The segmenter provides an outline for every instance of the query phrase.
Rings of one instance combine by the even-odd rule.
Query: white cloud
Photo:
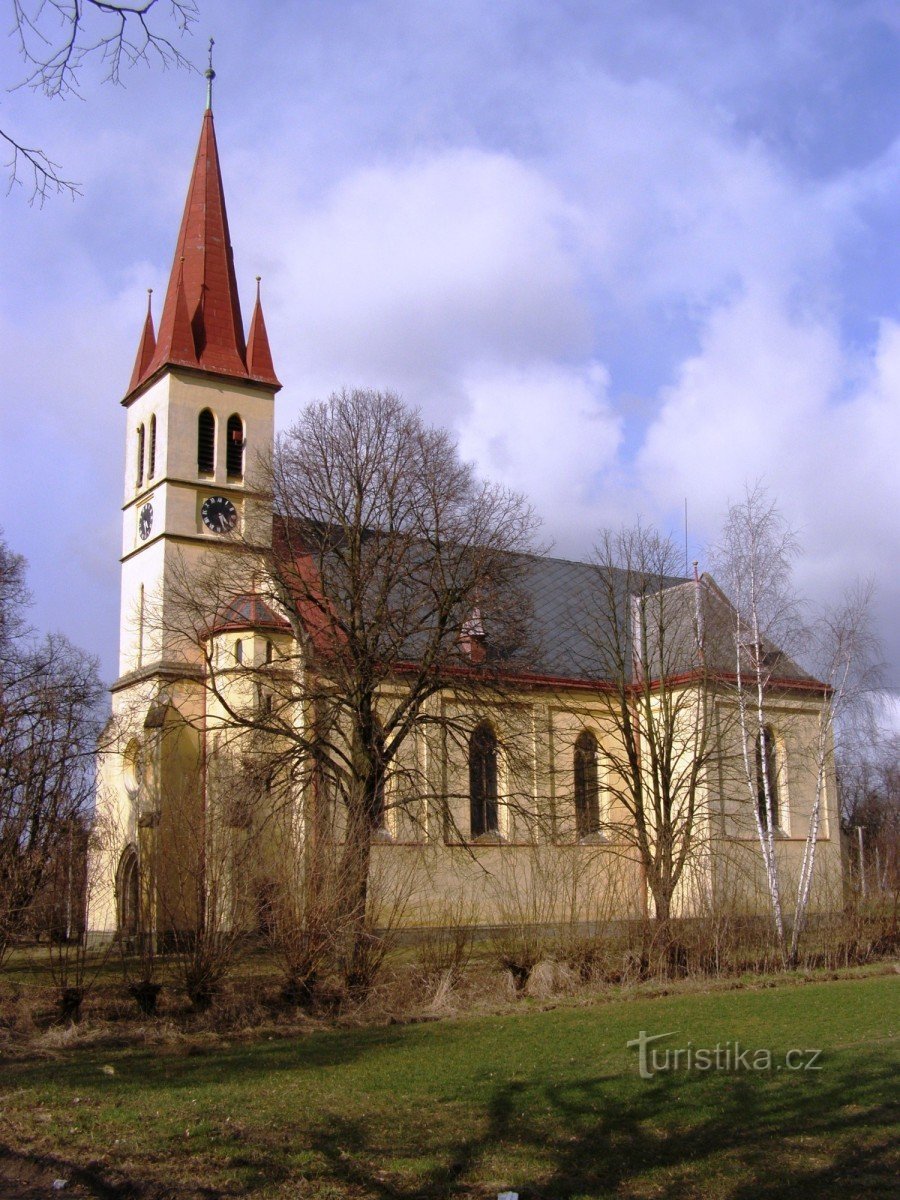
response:
[[[749,477],[764,476],[805,539],[804,578],[815,593],[833,592],[849,574],[882,575],[882,626],[900,663],[896,587],[900,373],[894,201],[900,182],[900,154],[887,61],[886,9],[833,2],[788,11],[757,3],[687,11],[682,4],[637,3],[600,15],[587,6],[560,14],[537,2],[492,6],[465,1],[422,16],[413,6],[284,6],[260,27],[255,8],[235,1],[224,6],[231,35],[218,47],[217,126],[242,298],[260,271],[276,367],[285,385],[275,410],[283,426],[310,400],[345,384],[396,388],[434,420],[454,427],[481,470],[531,494],[563,554],[585,551],[598,524],[635,519],[677,520],[686,494],[698,542]],[[158,316],[198,129],[203,90],[194,77],[132,75],[128,92],[98,88],[85,106],[40,106],[28,130],[86,184],[85,200],[32,212],[13,200],[0,253],[5,292],[3,395],[15,398],[5,431],[13,461],[1,481],[16,546],[40,564],[34,590],[57,612],[63,587],[83,617],[88,643],[114,654],[115,550],[102,582],[89,559],[84,530],[115,527],[121,487],[121,424],[116,415],[137,342],[146,286],[155,286]],[[25,118],[24,93],[13,93],[7,117]],[[297,80],[271,96],[272,79]]]
[[[283,249],[275,280],[267,281],[267,304],[282,374],[296,379],[329,378],[332,387],[356,381],[414,391],[408,398],[426,403],[450,400],[459,365],[484,358],[516,363],[588,350],[589,331],[577,264],[564,235],[572,216],[557,190],[533,170],[509,156],[462,149],[429,157],[404,166],[356,172],[342,182],[316,211],[290,214],[290,221],[266,232]],[[290,327],[291,334],[279,341],[276,332]]]
[[[578,553],[590,545],[596,526],[598,487],[615,462],[621,438],[620,421],[612,409],[608,397],[608,372],[599,364],[590,364],[582,369],[569,369],[546,362],[519,369],[499,366],[474,367],[463,377],[462,386],[469,408],[460,425],[460,448],[465,457],[475,462],[482,474],[525,492],[536,505],[560,553]]]
[[[834,327],[790,313],[780,297],[758,291],[716,311],[705,330],[700,353],[684,363],[676,384],[663,393],[661,411],[649,429],[637,460],[641,482],[663,511],[675,509],[684,495],[709,537],[729,500],[739,499],[744,482],[762,478],[798,533],[804,550],[797,568],[802,586],[820,599],[835,599],[854,577],[878,576],[880,622],[894,661],[900,651],[900,638],[887,613],[900,605],[900,585],[892,566],[900,557],[900,477],[895,466],[900,448],[900,325],[883,321],[877,345],[862,363],[843,348]]]

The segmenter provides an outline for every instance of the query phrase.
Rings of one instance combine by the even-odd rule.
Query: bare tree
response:
[[[880,647],[871,627],[870,616],[873,587],[869,584],[850,588],[840,604],[821,613],[811,625],[812,663],[815,677],[822,682],[812,756],[815,770],[815,789],[797,889],[789,961],[795,963],[810,901],[828,776],[835,777],[835,745],[841,735],[841,723],[846,719],[851,728],[860,724],[851,720],[855,711],[868,709],[881,684]]]
[[[79,76],[91,62],[101,63],[104,81],[119,85],[123,69],[155,61],[164,68],[191,66],[172,39],[153,22],[158,0],[132,0],[120,4],[119,0],[13,0],[13,32],[26,72],[18,86],[42,92],[47,98],[81,96]],[[8,190],[27,179],[30,185],[30,201],[42,203],[51,193],[80,194],[79,184],[62,176],[60,167],[41,148],[30,146],[9,130],[0,128],[0,137],[10,147]],[[169,0],[172,21],[177,31],[185,33],[199,16],[195,0]]]
[[[874,725],[867,715],[863,721],[841,721],[835,752],[841,811],[841,826],[848,843],[849,857],[857,889],[861,894],[863,882],[872,882],[872,891],[900,893],[900,736]]]
[[[311,406],[279,442],[273,460],[263,468],[276,515],[273,541],[267,541],[248,514],[245,533],[226,554],[210,555],[205,569],[192,565],[170,580],[166,621],[192,633],[203,651],[208,689],[207,729],[245,730],[247,752],[280,790],[302,798],[305,846],[329,844],[338,856],[329,884],[328,914],[342,946],[338,955],[351,990],[365,972],[371,845],[387,836],[392,812],[413,823],[424,819],[425,806],[436,800],[412,745],[422,731],[443,738],[466,738],[523,653],[526,607],[516,583],[537,522],[519,495],[477,480],[446,432],[429,427],[394,395],[355,390]],[[222,655],[220,632],[236,625],[249,605],[265,637]],[[457,700],[453,713],[433,700],[445,690]]]
[[[0,542],[0,963],[11,945],[11,940],[23,932],[28,912],[56,863],[72,860],[66,846],[76,830],[81,830],[88,815],[93,788],[94,753],[100,729],[103,692],[96,661],[58,634],[34,641],[22,614],[27,595],[24,579],[24,561]]]
[[[797,644],[802,629],[798,602],[791,585],[792,562],[798,551],[797,539],[761,484],[747,489],[743,503],[730,506],[719,544],[713,555],[714,565],[733,606],[733,654],[743,779],[754,815],[778,945],[785,946],[784,904],[776,854],[778,827],[775,797],[774,755],[771,751],[768,712],[771,681],[782,664],[779,648]]]
[[[679,574],[680,553],[673,541],[642,525],[603,533],[593,555],[594,569],[585,593],[575,599],[571,611],[585,660],[582,670],[605,694],[608,707],[602,719],[602,755],[606,768],[604,787],[611,804],[608,812],[595,815],[592,822],[598,833],[635,851],[644,871],[656,918],[665,943],[676,897],[690,866],[700,858],[708,844],[708,774],[721,749],[714,713],[716,678],[706,665],[703,620],[706,583]]]
[[[828,776],[833,773],[835,736],[845,712],[862,704],[877,682],[877,646],[869,628],[870,586],[850,590],[841,605],[811,621],[804,619],[804,607],[792,584],[792,565],[800,547],[777,507],[760,484],[747,489],[744,500],[730,507],[715,558],[730,598],[732,655],[740,739],[741,778],[754,816],[777,939],[787,964],[794,964],[810,901]],[[786,910],[786,885],[776,848],[782,835],[779,795],[779,769],[772,711],[800,686],[807,699],[794,721],[814,731],[803,739],[814,779],[807,834],[799,868],[789,932]],[[794,659],[806,658],[815,673],[807,674]]]
[[[257,876],[262,817],[252,801],[256,781],[243,768],[238,758],[226,745],[211,759],[203,807],[192,804],[192,780],[181,790],[160,796],[161,808],[178,823],[177,846],[165,862],[159,860],[162,843],[157,841],[153,877],[167,885],[158,887],[157,898],[160,945],[168,953],[168,964],[176,981],[198,1012],[211,1007],[245,948],[248,934],[254,931],[256,908],[254,885]]]

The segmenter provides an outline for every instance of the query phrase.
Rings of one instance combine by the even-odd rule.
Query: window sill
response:
[[[595,831],[584,835],[576,839],[576,844],[583,846],[591,846],[608,844],[610,840],[608,836],[601,831]]]

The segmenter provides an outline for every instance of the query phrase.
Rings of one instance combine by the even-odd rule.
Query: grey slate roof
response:
[[[593,564],[551,557],[525,556],[520,584],[529,604],[529,645],[516,658],[520,670],[561,680],[592,681],[615,678],[617,673],[609,667],[613,628],[626,629],[631,637],[631,595],[639,591],[667,606],[660,621],[669,644],[657,654],[650,650],[658,668],[665,662],[667,675],[697,668],[696,630],[698,595],[703,632],[705,661],[708,667],[730,673],[734,671],[734,613],[727,599],[709,576],[702,576],[699,591],[695,580],[685,576],[641,576],[616,568],[600,570]],[[765,660],[772,679],[812,681],[812,677],[775,646],[765,646]],[[610,595],[615,595],[616,625],[610,610]],[[623,655],[626,677],[631,673],[628,653]],[[485,614],[486,631],[490,642],[490,618]]]
[[[609,588],[602,584],[597,567],[593,564],[554,557],[522,555],[523,566],[519,584],[528,605],[527,643],[515,656],[515,664],[521,671],[563,680],[582,681],[609,678],[610,670],[599,648],[609,639],[612,627],[609,609]],[[627,571],[613,569],[609,576],[616,599],[620,626],[628,624],[629,576]],[[647,582],[650,590],[686,582],[682,577],[666,577]],[[489,646],[491,631],[490,614],[485,613],[485,624]]]

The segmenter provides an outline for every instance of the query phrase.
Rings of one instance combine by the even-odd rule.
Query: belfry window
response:
[[[227,474],[229,478],[242,478],[244,471],[244,427],[241,417],[235,413],[228,418],[227,429],[227,443],[226,458]]]
[[[215,470],[215,418],[211,410],[205,409],[199,414],[198,425],[198,443],[197,454],[198,472],[202,475],[213,475]]]
[[[149,428],[149,439],[148,462],[147,478],[148,482],[154,478],[156,466],[156,429],[157,425],[155,413],[151,418]]]
[[[780,826],[778,771],[776,740],[773,730],[767,724],[757,737],[756,748],[757,802],[761,824],[764,829],[769,829],[769,805],[771,808],[771,827],[777,830]]]
[[[484,722],[474,730],[469,745],[470,822],[472,839],[498,831],[498,749],[496,736],[490,725]]]
[[[576,836],[580,839],[600,831],[599,785],[598,776],[598,745],[595,737],[590,731],[583,731],[575,742],[574,757],[574,790],[576,829]]]
[[[137,457],[136,486],[140,487],[143,482],[145,445],[145,428],[143,424],[138,427],[137,434]]]

